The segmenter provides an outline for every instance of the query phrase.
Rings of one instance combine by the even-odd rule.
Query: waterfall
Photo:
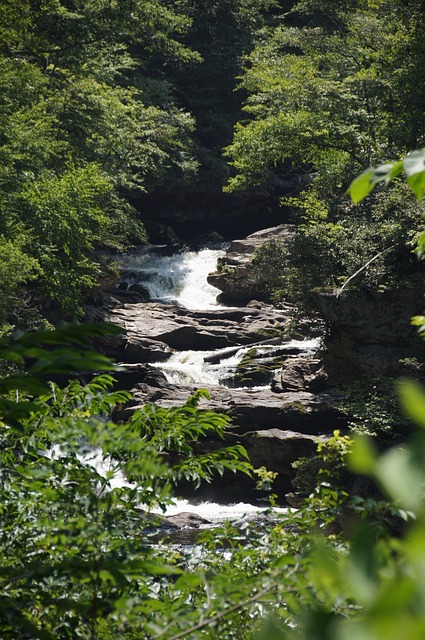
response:
[[[128,283],[141,285],[149,294],[150,300],[177,304],[186,308],[198,311],[224,308],[215,301],[220,291],[207,283],[207,275],[216,270],[218,259],[224,255],[226,245],[216,248],[206,247],[196,251],[192,250],[181,251],[171,255],[163,255],[161,247],[144,247],[137,252],[124,256],[121,261],[122,280]],[[175,353],[165,362],[151,364],[165,373],[168,382],[175,384],[202,385],[221,385],[226,386],[234,374],[237,366],[250,347],[241,347],[237,352],[228,357],[224,357],[217,363],[208,363],[208,356],[213,355],[214,351],[186,351]],[[318,339],[310,340],[290,340],[286,346],[298,349],[305,355],[311,355],[318,347]],[[276,346],[257,347],[257,352],[273,356]]]
[[[237,366],[250,349],[250,346],[242,347],[229,357],[224,357],[217,363],[208,362],[209,356],[213,355],[215,351],[184,351],[174,353],[167,361],[159,363],[151,363],[155,367],[160,368],[165,375],[168,382],[174,384],[203,385],[217,385],[228,386],[228,381],[234,376]],[[288,348],[297,349],[304,356],[313,355],[318,349],[320,342],[318,338],[302,340],[291,340],[286,343]],[[272,357],[279,346],[270,345],[256,346],[256,351]],[[261,386],[249,386],[250,391],[270,386],[266,384]],[[241,388],[247,388],[242,385],[237,385]]]
[[[216,301],[219,290],[209,285],[207,281],[208,274],[216,270],[218,259],[225,254],[225,246],[217,248],[206,247],[197,251],[190,250],[168,255],[163,255],[163,247],[144,247],[136,253],[124,256],[121,261],[121,282],[128,285],[137,284],[148,292],[150,300],[165,303],[176,304],[194,311],[200,311],[223,308],[218,305]],[[232,347],[215,351],[199,351],[191,350],[176,352],[164,362],[154,362],[149,365],[158,368],[164,373],[169,383],[191,387],[236,386],[244,390],[243,382],[234,380],[238,365],[250,349],[255,346],[256,355],[271,358],[282,353],[282,347],[306,356],[314,354],[320,344],[317,338],[302,340],[288,340],[280,344],[260,344]],[[233,520],[241,518],[245,514],[250,519],[266,510],[261,506],[244,503],[225,505],[209,502],[192,504],[185,500],[178,500],[167,508],[166,515],[186,511],[195,512],[213,522],[219,522],[229,518]],[[271,387],[268,381],[262,386],[250,386],[249,391],[254,393]]]
[[[217,269],[217,259],[224,255],[225,245],[220,248],[204,248],[197,251],[184,251],[171,255],[162,255],[154,248],[144,248],[136,254],[124,256],[121,261],[122,279],[127,281],[129,285],[137,283],[143,286],[147,290],[152,301],[157,301],[175,303],[193,310],[206,310],[212,308],[221,308],[217,305],[216,298],[220,291],[207,283],[207,275]]]

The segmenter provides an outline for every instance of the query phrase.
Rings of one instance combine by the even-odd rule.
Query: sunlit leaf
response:
[[[364,437],[354,437],[352,441],[352,446],[348,454],[347,462],[350,468],[356,473],[369,475],[373,472],[376,462],[377,454],[376,449],[371,439]]]
[[[424,494],[424,489],[423,484],[425,479],[424,470],[421,466],[413,463],[412,457],[407,450],[394,448],[382,456],[379,460],[376,467],[376,475],[386,493],[393,500],[401,507],[408,510],[417,511],[421,504]]]
[[[410,419],[417,425],[425,429],[425,389],[418,383],[412,380],[405,380],[399,384],[399,394],[403,409]]]

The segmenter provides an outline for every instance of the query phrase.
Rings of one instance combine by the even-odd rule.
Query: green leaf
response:
[[[268,616],[263,622],[259,630],[255,636],[255,640],[286,640],[290,638],[295,637],[295,634],[290,628],[283,626],[281,622],[277,620],[275,616]]]
[[[350,468],[356,473],[370,475],[374,470],[377,458],[377,452],[372,440],[366,437],[354,437],[352,441],[352,447],[348,454],[347,461]]]
[[[425,390],[417,382],[410,380],[406,380],[399,383],[399,392],[401,403],[406,414],[419,426],[425,430]]]
[[[152,575],[178,575],[183,573],[182,570],[175,566],[146,561],[139,561],[141,562],[136,562],[129,565],[124,565],[124,569],[125,573],[140,573],[143,577],[145,574]]]
[[[375,185],[372,179],[374,174],[373,170],[369,168],[361,174],[356,179],[352,181],[347,191],[350,196],[352,201],[356,204],[362,201],[373,189]]]
[[[403,161],[403,167],[408,177],[421,173],[425,171],[425,149],[413,151],[406,156]]]
[[[425,194],[425,149],[413,151],[407,155],[403,161],[403,167],[407,177],[407,182],[415,194],[418,200],[422,200]]]
[[[390,181],[399,176],[403,170],[403,161],[401,160],[393,163],[391,163],[391,168],[387,173],[386,177],[385,178],[385,184],[388,185]]]
[[[425,332],[425,316],[423,315],[418,315],[420,316],[415,316],[411,318],[411,324],[418,327],[418,332],[421,333]]]
[[[204,582],[200,575],[194,573],[190,573],[186,572],[177,579],[175,583],[175,588],[183,590],[189,588],[191,589],[204,586]]]
[[[425,171],[413,175],[407,178],[408,183],[415,195],[418,200],[421,201],[425,194]]]
[[[421,466],[415,464],[409,451],[394,448],[380,458],[377,464],[376,471],[376,475],[386,493],[401,507],[408,510],[417,511],[421,504],[423,497],[423,492],[424,472]]]
[[[361,526],[352,536],[350,554],[347,565],[344,568],[344,573],[347,577],[348,584],[351,592],[361,602],[365,604],[371,603],[375,598],[379,588],[378,565],[375,546],[376,537],[369,528]]]

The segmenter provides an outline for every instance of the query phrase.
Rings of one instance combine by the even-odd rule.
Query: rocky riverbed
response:
[[[198,388],[208,388],[210,399],[201,399],[200,408],[224,413],[232,418],[225,441],[244,444],[255,467],[265,466],[278,474],[276,485],[281,497],[292,488],[293,464],[298,458],[313,456],[318,442],[346,426],[346,420],[335,407],[335,385],[365,375],[374,375],[395,370],[409,336],[406,328],[418,292],[409,290],[394,300],[384,296],[371,297],[360,306],[355,301],[330,293],[321,296],[317,303],[328,322],[325,342],[322,327],[311,320],[294,325],[294,309],[289,304],[278,308],[264,302],[258,274],[253,275],[252,257],[256,249],[269,240],[290,241],[294,230],[290,225],[281,225],[232,242],[226,250],[222,247],[170,255],[151,247],[142,255],[134,255],[124,263],[119,285],[108,293],[102,306],[88,311],[91,317],[112,322],[126,329],[122,337],[110,339],[105,348],[108,354],[127,367],[120,375],[118,383],[132,392],[133,400],[119,415],[122,420],[137,407],[153,402],[165,407],[181,404]],[[226,479],[205,496],[213,500],[246,498],[245,489],[252,490],[247,479]],[[220,443],[210,442],[206,446],[217,447]]]
[[[108,294],[102,307],[89,309],[90,317],[112,322],[124,328],[126,333],[121,337],[110,339],[105,347],[108,354],[127,367],[119,376],[119,385],[132,391],[133,400],[119,415],[122,420],[137,407],[153,402],[165,407],[182,404],[196,388],[208,388],[210,399],[201,399],[200,408],[221,412],[232,417],[225,443],[243,443],[255,467],[265,466],[279,474],[276,485],[283,492],[291,490],[292,464],[300,457],[313,455],[318,441],[345,423],[333,405],[333,398],[327,389],[327,379],[317,355],[321,343],[316,325],[303,325],[303,334],[294,339],[293,309],[289,304],[278,308],[257,299],[262,297],[257,282],[248,276],[254,250],[272,238],[288,239],[292,233],[290,225],[281,225],[231,243],[227,250],[221,249],[202,278],[209,290],[210,301],[201,308],[188,308],[204,284],[192,280],[185,292],[184,278],[193,278],[183,253],[181,264],[176,257],[138,260],[136,255],[124,265],[119,285]],[[244,490],[247,480],[225,478],[224,482],[232,483],[234,491],[225,493],[237,499],[245,499]],[[229,267],[226,272],[231,284],[213,275],[218,260]],[[215,303],[222,290],[232,306],[220,306]],[[160,286],[167,287],[166,302],[161,301]],[[192,258],[203,263],[202,251]],[[148,287],[155,292],[155,301],[150,299]],[[220,500],[220,496],[209,493],[207,497]],[[212,442],[207,445],[216,448],[220,443]],[[173,288],[177,281],[176,292],[173,300]],[[155,263],[159,273],[155,281]]]

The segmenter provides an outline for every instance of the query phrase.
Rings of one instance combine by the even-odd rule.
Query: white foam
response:
[[[220,291],[207,282],[207,275],[217,269],[217,259],[224,255],[224,249],[210,249],[206,248],[198,251],[186,251],[167,256],[157,255],[151,251],[142,252],[138,255],[123,256],[121,260],[123,268],[133,273],[131,280],[140,284],[147,289],[152,300],[171,302],[175,302],[189,309],[204,310],[212,308],[220,308],[216,299]]]

